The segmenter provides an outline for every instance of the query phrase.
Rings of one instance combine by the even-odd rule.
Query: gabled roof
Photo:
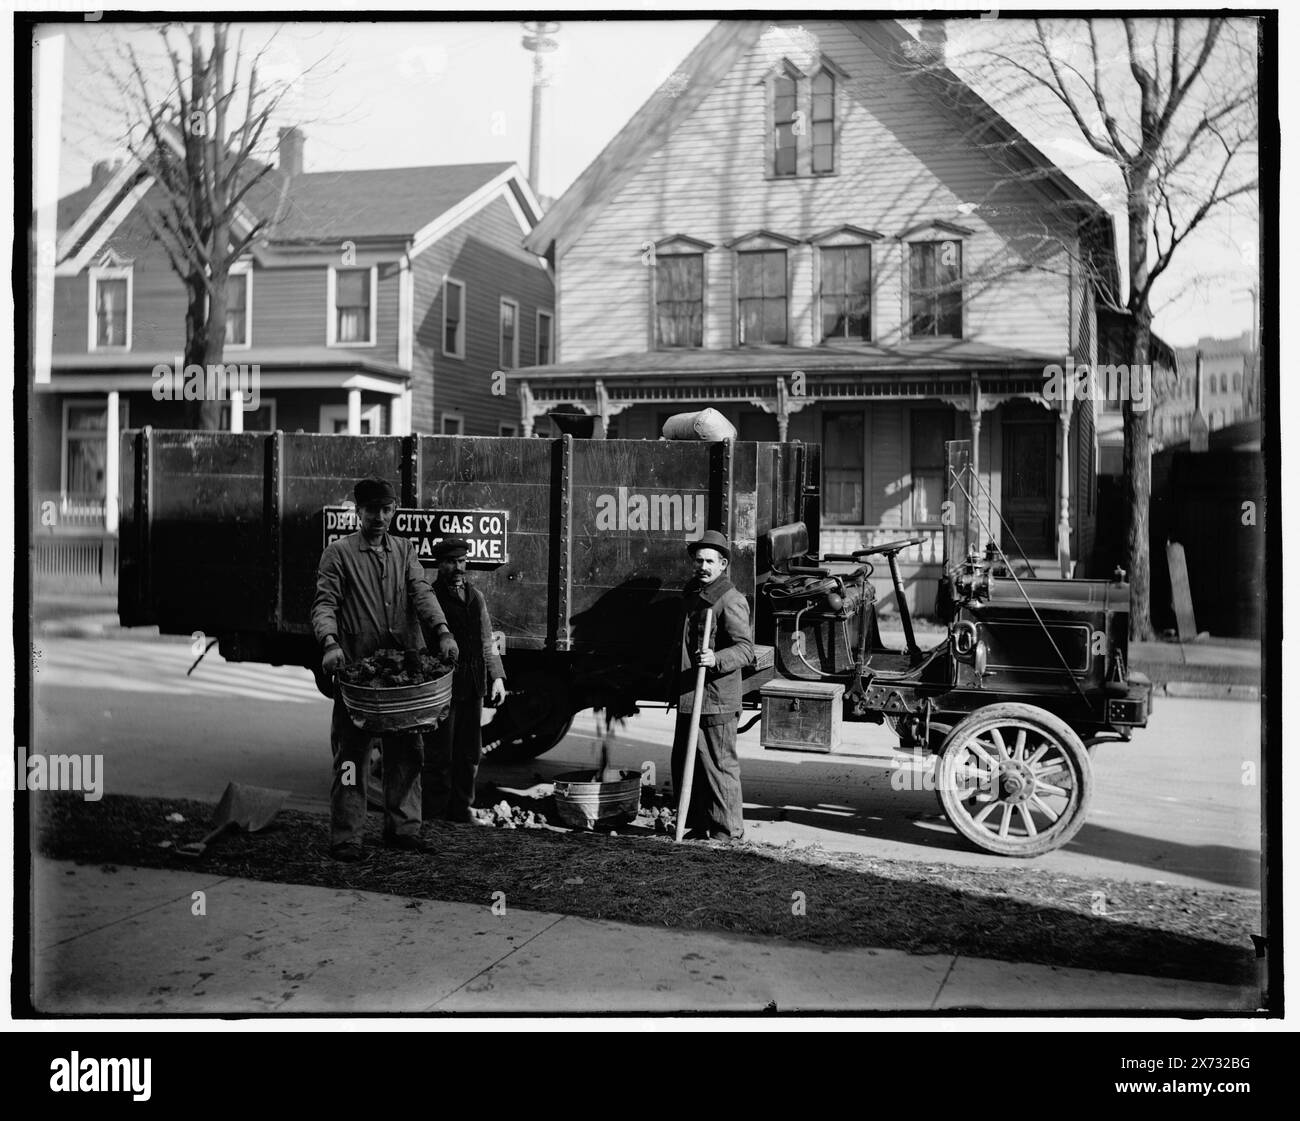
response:
[[[690,117],[713,88],[757,42],[770,22],[766,20],[723,21],[716,25],[614,137],[524,240],[526,247],[533,252],[545,256],[559,231],[584,227],[634,174],[651,154],[663,145],[676,126]]]
[[[537,254],[547,254],[561,230],[570,235],[586,226],[707,96],[775,20],[721,21],[635,114],[526,237],[525,246]],[[1113,223],[1105,210],[956,75],[942,66],[927,67],[948,92],[957,91],[955,106],[1010,143],[1028,167],[1037,172],[1034,182],[1048,185],[1065,201],[1078,206],[1081,215],[1103,224],[1114,247]],[[916,41],[896,20],[862,21],[844,21],[865,44],[888,57],[896,54],[901,60],[903,44]]]
[[[507,162],[350,171],[305,173],[292,179],[282,212],[277,215],[268,236],[271,241],[311,241],[350,238],[411,236],[514,166]]]
[[[540,216],[540,205],[513,163],[496,162],[389,169],[306,173],[291,178],[275,167],[266,171],[241,202],[242,220],[246,227],[260,218],[267,222],[261,241],[272,246],[387,238],[418,241],[417,252],[496,196],[505,193],[524,234]],[[134,161],[116,173],[113,183],[84,187],[58,201],[58,227],[65,240],[59,255],[66,267],[83,265],[84,248],[96,249],[146,192],[150,182]],[[265,165],[250,160],[248,174],[261,172]]]

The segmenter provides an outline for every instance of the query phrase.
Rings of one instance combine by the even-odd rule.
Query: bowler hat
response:
[[[467,556],[469,549],[469,542],[463,538],[455,536],[451,536],[442,539],[432,548],[431,553],[435,560],[459,559]]]
[[[718,531],[712,530],[706,530],[698,540],[688,542],[685,549],[690,555],[694,556],[697,550],[707,547],[715,549],[726,559],[730,560],[730,548],[726,537]]]
[[[390,502],[396,503],[396,493],[391,483],[385,479],[375,476],[371,476],[357,481],[354,487],[354,496],[357,506],[364,506],[374,504],[381,505]]]

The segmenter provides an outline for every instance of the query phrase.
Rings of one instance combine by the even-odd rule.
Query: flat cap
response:
[[[469,549],[469,542],[463,538],[455,536],[451,536],[442,539],[431,549],[431,554],[434,559],[439,561],[444,560],[459,559],[467,556]]]
[[[394,488],[388,480],[375,476],[370,476],[357,481],[354,487],[354,496],[357,506],[364,506],[374,504],[384,504],[390,502],[396,503],[396,493]]]

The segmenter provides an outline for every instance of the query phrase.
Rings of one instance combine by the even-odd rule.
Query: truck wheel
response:
[[[1019,703],[1001,703],[978,710],[961,720],[946,737],[938,764],[937,791],[946,816],[960,834],[982,850],[1001,855],[1025,858],[1040,855],[1065,844],[1084,825],[1093,787],[1089,754],[1077,734],[1059,718],[1037,707]]]
[[[503,741],[491,747],[485,746],[484,761],[507,764],[527,762],[540,756],[560,743],[571,728],[573,716],[559,726],[531,732],[517,738]]]

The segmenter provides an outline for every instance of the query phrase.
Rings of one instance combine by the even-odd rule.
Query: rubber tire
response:
[[[535,732],[515,740],[500,743],[489,752],[485,753],[483,757],[484,762],[507,764],[527,762],[539,757],[559,744],[568,733],[575,717],[571,716],[557,728]]]
[[[957,724],[945,739],[937,770],[937,790],[945,815],[960,835],[981,850],[1003,856],[1031,858],[1053,850],[1068,842],[1084,824],[1091,801],[1093,781],[1090,756],[1079,736],[1060,718],[1036,706],[1012,702],[992,705],[970,714]],[[1032,838],[1001,838],[992,830],[974,822],[965,802],[957,797],[956,769],[963,744],[996,728],[1028,725],[1032,734],[1051,739],[1073,772],[1071,794],[1058,820]],[[996,810],[987,816],[1001,818],[1002,814]]]

